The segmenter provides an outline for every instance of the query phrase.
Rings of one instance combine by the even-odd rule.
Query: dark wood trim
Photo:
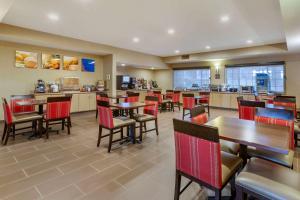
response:
[[[269,62],[255,63],[249,63],[233,64],[229,64],[225,65],[225,68],[229,68],[242,67],[249,67],[262,66],[266,66],[281,65],[285,65],[285,61],[277,61],[273,62]]]
[[[174,71],[185,70],[191,70],[200,69],[198,70],[205,69],[209,69],[210,71],[211,66],[197,66],[193,67],[185,67],[173,68]]]

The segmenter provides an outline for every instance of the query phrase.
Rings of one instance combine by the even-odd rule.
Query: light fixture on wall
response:
[[[220,73],[219,69],[220,67],[220,63],[215,63],[215,79],[220,79]]]

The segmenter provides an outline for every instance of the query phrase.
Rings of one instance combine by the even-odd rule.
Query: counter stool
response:
[[[293,199],[300,199],[300,173],[268,161],[263,160],[256,158],[251,158],[250,160],[240,174],[236,177],[236,190],[237,194],[236,199],[241,200],[247,199],[247,196],[250,195],[258,199],[272,200]]]

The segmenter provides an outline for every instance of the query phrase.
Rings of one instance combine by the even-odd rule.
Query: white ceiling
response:
[[[180,50],[181,53],[203,52],[207,51],[204,46],[211,45],[211,51],[285,42],[285,37],[280,9],[279,0],[15,0],[3,19],[3,23],[19,26],[41,31],[85,40],[160,56],[167,56],[174,55],[174,50]],[[50,12],[58,15],[60,19],[54,22],[49,20],[47,16]],[[227,23],[220,23],[220,16],[227,15],[231,18]],[[167,34],[167,28],[174,28],[176,32],[172,36]],[[140,37],[140,43],[132,43],[132,37]],[[252,39],[254,43],[250,45],[245,42]]]

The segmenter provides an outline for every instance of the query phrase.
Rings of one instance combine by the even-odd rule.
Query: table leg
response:
[[[242,158],[243,162],[243,166],[245,166],[247,163],[248,156],[247,151],[247,145],[240,144],[240,150],[239,157]]]
[[[119,104],[119,98],[116,98],[116,103]]]
[[[40,104],[38,107],[38,114],[42,115],[43,113],[43,104]]]

